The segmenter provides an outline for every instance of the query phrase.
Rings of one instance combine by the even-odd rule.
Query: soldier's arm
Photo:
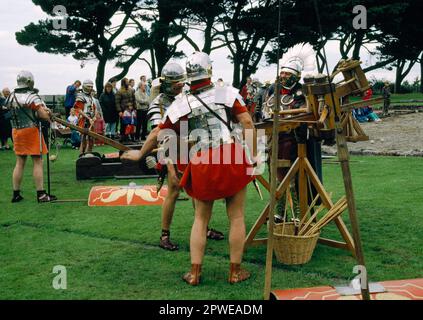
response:
[[[122,160],[133,161],[139,161],[143,158],[148,154],[151,153],[158,143],[158,140],[157,140],[160,129],[158,126],[151,131],[146,140],[141,150],[132,150],[124,152],[121,157]]]
[[[40,102],[41,103],[34,103],[30,105],[31,109],[35,111],[37,115],[37,118],[48,121],[50,120],[50,110],[46,107],[44,103]]]
[[[244,137],[247,137],[246,136],[245,132],[248,130],[252,130],[252,138],[253,136],[252,142],[250,139],[246,139],[246,142],[250,151],[251,151],[252,156],[255,157],[257,153],[257,135],[253,120],[252,119],[250,115],[245,106],[242,106],[241,103],[236,100],[232,109],[232,111],[236,119],[242,126],[244,130]]]

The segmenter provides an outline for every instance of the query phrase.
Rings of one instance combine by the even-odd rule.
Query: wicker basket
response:
[[[298,236],[294,235],[295,229],[295,225],[291,222],[285,224],[284,228],[282,223],[276,224],[274,230],[274,249],[277,260],[282,263],[289,265],[298,265],[307,263],[311,258],[321,232],[319,232],[311,236]],[[282,233],[282,228],[283,230],[283,236]]]

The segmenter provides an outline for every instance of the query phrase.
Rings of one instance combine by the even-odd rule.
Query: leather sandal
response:
[[[191,271],[185,274],[182,278],[185,282],[192,286],[195,286],[199,284],[201,279],[201,269],[202,265],[200,264],[191,264]]]
[[[168,236],[163,236],[160,238],[160,242],[159,247],[160,247],[166,250],[171,251],[175,251],[179,249],[178,245],[170,241],[170,237]]]
[[[51,202],[57,200],[57,197],[53,195],[50,195],[46,193],[43,193],[39,195],[38,194],[37,199],[38,203],[42,203]]]
[[[223,240],[224,238],[224,234],[221,232],[211,228],[207,230],[207,237],[208,239],[217,240]]]
[[[231,284],[233,284],[241,282],[250,278],[250,272],[240,267],[240,264],[231,263],[230,266],[230,271],[228,281]]]

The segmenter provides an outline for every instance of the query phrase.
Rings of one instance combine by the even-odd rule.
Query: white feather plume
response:
[[[306,43],[301,43],[292,47],[284,54],[280,60],[280,67],[287,65],[292,62],[295,62],[300,64],[302,68],[302,71],[311,72],[315,70],[316,66],[316,56],[315,52],[313,48],[310,44]]]

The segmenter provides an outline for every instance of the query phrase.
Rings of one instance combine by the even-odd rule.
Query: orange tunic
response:
[[[42,151],[40,155],[40,138],[39,129],[36,127],[30,127],[32,128],[14,129],[12,130],[12,134],[14,146],[14,151],[16,155],[21,156],[28,156],[43,155],[47,154],[47,148],[42,134],[41,136]],[[42,105],[35,105],[33,102],[30,106],[31,110],[37,111]]]
[[[229,197],[233,196],[244,188],[249,183],[255,178],[247,173],[252,167],[246,158],[244,148],[238,143],[224,144],[216,148],[211,148],[204,152],[198,152],[196,156],[192,158],[187,166],[181,179],[180,184],[191,197],[204,201],[210,201]],[[236,100],[231,112],[234,116],[244,112],[248,112],[247,108],[243,106]],[[168,118],[165,123],[160,125],[160,129],[171,128],[178,132],[179,127],[179,123],[172,124]],[[223,160],[228,153],[232,154],[230,163],[224,163]],[[213,159],[220,159],[219,163],[213,163]],[[242,160],[236,164],[237,159]]]

